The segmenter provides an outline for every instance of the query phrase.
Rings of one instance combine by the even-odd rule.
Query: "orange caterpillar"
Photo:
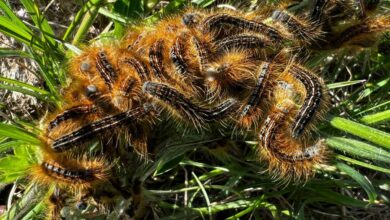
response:
[[[323,39],[323,17],[336,7],[334,2],[316,0],[311,14],[304,16],[296,16],[282,8],[260,16],[223,10],[205,11],[192,9],[161,21],[151,28],[143,29],[141,25],[116,44],[89,47],[69,62],[69,75],[72,81],[64,91],[63,108],[49,115],[44,122],[45,132],[41,135],[44,142],[42,163],[32,168],[32,178],[39,183],[80,190],[92,189],[102,184],[111,184],[115,187],[113,172],[107,164],[118,159],[116,144],[123,136],[138,154],[147,157],[147,144],[153,129],[161,117],[172,117],[179,123],[200,132],[210,132],[221,123],[226,124],[233,130],[250,133],[257,137],[259,157],[268,160],[270,173],[277,178],[288,180],[307,180],[313,173],[313,167],[325,161],[326,153],[324,143],[313,135],[314,125],[326,112],[329,98],[323,81],[318,74],[297,61],[293,48],[310,47]],[[379,25],[365,20],[359,30],[339,38],[343,43],[361,33],[382,32],[390,27],[388,17],[382,17]],[[101,147],[91,153],[94,160],[83,155],[88,154],[94,141],[99,141]],[[290,54],[284,51],[287,46],[292,49]]]

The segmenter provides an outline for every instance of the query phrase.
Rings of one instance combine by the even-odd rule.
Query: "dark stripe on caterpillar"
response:
[[[85,115],[86,114],[92,113],[96,111],[96,107],[93,105],[81,105],[83,106],[78,106],[68,109],[56,116],[56,118],[51,121],[48,126],[48,130],[50,131],[51,130],[55,127],[57,127],[60,123],[65,121],[69,119],[75,119]]]
[[[323,18],[324,9],[326,6],[328,2],[328,0],[315,0],[315,3],[313,9],[311,13],[311,20],[314,22],[321,23]]]
[[[336,41],[336,45],[339,46],[340,46],[345,43],[357,36],[361,34],[369,33],[373,32],[380,31],[380,28],[376,29],[371,28],[369,24],[366,23],[368,22],[363,22],[363,23],[352,26],[341,32],[338,37]]]
[[[222,119],[227,117],[233,113],[238,109],[238,101],[234,99],[231,98],[226,100],[217,106],[213,108],[209,109],[203,109],[203,113],[204,112],[206,116],[205,119],[208,121],[213,121]]]
[[[260,73],[256,82],[256,84],[251,95],[250,96],[246,106],[244,108],[241,113],[241,117],[244,117],[249,112],[252,107],[256,107],[259,103],[265,87],[265,84],[267,81],[270,70],[270,63],[263,63],[260,70]]]
[[[127,122],[135,121],[140,118],[144,116],[150,111],[150,107],[138,107],[138,108],[121,113],[111,116],[106,117],[98,121],[89,124],[84,126],[77,130],[54,141],[53,146],[52,144],[52,149],[57,152],[61,152],[69,149],[75,147],[75,143],[81,142],[92,137],[105,130],[110,128],[114,128],[119,126]]]
[[[138,35],[134,42],[130,43],[127,47],[127,50],[131,51],[132,50],[137,46],[138,46],[138,45],[142,38],[143,39],[145,37],[145,33],[142,33]]]
[[[290,70],[294,77],[300,80],[305,87],[306,93],[306,97],[303,104],[298,113],[294,121],[292,128],[292,137],[297,138],[301,135],[304,129],[309,122],[312,117],[314,116],[318,109],[322,100],[323,95],[322,90],[322,85],[318,78],[313,74],[299,67],[300,66],[293,65]]]
[[[186,97],[181,93],[175,89],[163,84],[151,82],[146,82],[143,86],[143,92],[147,93],[159,99],[172,106],[174,109],[179,111],[184,117],[188,117],[195,123],[206,121],[208,122],[221,119],[225,117],[235,110],[237,109],[237,101],[233,99],[229,99],[214,108],[208,109],[198,106],[193,103]]]
[[[91,169],[67,169],[51,164],[47,162],[43,162],[41,165],[44,170],[48,173],[50,174],[50,173],[60,177],[65,180],[69,181],[70,182],[90,182],[96,179],[94,175],[96,171]]]
[[[130,92],[134,90],[136,83],[136,79],[135,79],[132,77],[131,77],[127,80],[126,80],[122,86],[122,90],[125,96],[127,96],[131,93]]]
[[[222,29],[224,25],[229,25],[243,30],[252,31],[267,36],[274,42],[279,42],[283,40],[283,38],[279,32],[279,31],[271,27],[259,22],[249,20],[242,18],[237,17],[227,14],[219,14],[208,17],[204,22],[203,27],[203,31],[207,33],[208,32],[216,31],[217,30]]]
[[[238,48],[243,48],[247,49],[254,48],[261,48],[265,47],[269,45],[263,38],[256,36],[244,34],[242,35],[236,35],[229,37],[227,37],[223,39],[216,42],[216,47],[219,53],[225,50],[230,50]]]
[[[272,19],[282,24],[286,29],[294,34],[294,37],[297,37],[298,39],[305,40],[312,39],[316,37],[317,36],[313,36],[313,34],[318,27],[318,24],[314,24],[314,22],[312,25],[306,26],[301,22],[288,14],[284,11],[275,10],[272,15]]]
[[[184,37],[182,36],[178,36],[180,37],[177,37],[173,46],[170,51],[170,57],[172,61],[176,68],[176,71],[183,76],[189,76],[188,67],[189,60],[186,57],[185,50],[186,50],[184,42],[183,43]]]
[[[182,20],[183,24],[190,28],[194,27],[198,25],[200,20],[200,15],[196,13],[188,13],[183,15]]]
[[[150,74],[148,69],[145,63],[134,58],[128,58],[124,60],[124,62],[130,65],[134,68],[141,79],[142,81],[146,81],[150,79]]]
[[[115,80],[117,76],[117,74],[113,67],[108,60],[107,56],[105,52],[101,50],[101,51],[98,52],[96,63],[96,67],[101,76],[104,80],[109,89],[112,89],[112,85],[113,85]]]
[[[275,143],[280,143],[281,141],[276,139],[276,133],[281,132],[281,127],[285,122],[287,118],[289,111],[288,109],[277,109],[279,110],[268,116],[263,125],[260,132],[259,139],[260,137],[261,146],[269,150],[270,154],[271,153],[279,159],[285,161],[292,163],[299,161],[308,160],[316,156],[320,153],[319,145],[316,144],[307,148],[306,148],[301,151],[292,153],[293,154],[288,154],[281,152],[278,146],[275,146]]]
[[[192,40],[196,48],[196,50],[198,54],[199,59],[200,71],[202,71],[209,60],[209,56],[211,53],[209,49],[208,45],[207,45],[203,42],[199,41],[196,37],[192,37]]]
[[[156,77],[161,79],[162,77],[166,75],[165,69],[163,63],[163,59],[164,41],[161,39],[159,39],[152,45],[149,51],[149,59],[150,65],[152,69],[154,74]]]

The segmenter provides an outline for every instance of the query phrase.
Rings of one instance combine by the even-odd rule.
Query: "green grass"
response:
[[[296,219],[342,217],[346,216],[357,219],[372,214],[390,216],[388,211],[390,184],[389,176],[390,172],[390,93],[390,54],[379,53],[375,47],[359,52],[338,51],[336,55],[332,52],[325,52],[313,56],[308,65],[323,67],[323,77],[327,80],[329,89],[341,99],[339,105],[332,108],[325,122],[321,124],[319,131],[332,152],[327,165],[318,167],[316,177],[304,184],[291,184],[286,186],[271,179],[264,172],[264,162],[258,162],[254,153],[255,144],[251,140],[230,143],[230,147],[220,148],[211,147],[219,137],[209,136],[188,135],[179,139],[168,139],[155,147],[167,150],[160,151],[155,160],[144,163],[133,157],[136,168],[131,175],[145,182],[145,199],[152,205],[154,213],[164,219],[192,219],[196,218],[211,219],[266,219],[271,218],[280,219],[291,218]],[[23,49],[0,48],[0,58],[16,57],[30,59],[36,62],[39,69],[37,73],[44,86],[37,87],[16,80],[0,77],[0,89],[18,92],[34,97],[48,107],[40,113],[42,117],[47,110],[61,106],[60,88],[66,85],[66,77],[65,60],[77,54],[85,44],[107,37],[120,38],[125,32],[127,27],[135,24],[140,20],[152,23],[189,5],[204,7],[213,6],[214,0],[194,0],[190,3],[184,0],[174,0],[159,10],[152,10],[159,0],[117,1],[90,0],[80,5],[75,17],[64,32],[63,36],[57,36],[41,10],[42,6],[31,0],[20,1],[31,18],[27,21],[21,20],[5,0],[0,0],[0,32],[16,40],[24,45]],[[38,190],[25,179],[28,168],[38,160],[40,140],[39,117],[30,121],[24,121],[16,116],[1,117],[0,132],[0,183],[13,184],[14,188],[21,191],[22,197],[18,199],[11,193],[7,195],[2,194],[6,202],[13,204],[4,215],[4,219],[32,219],[40,217],[44,211],[43,199],[46,195],[46,191]],[[102,33],[94,39],[88,38],[88,29],[100,21]],[[330,64],[325,62],[323,57],[335,56],[335,60]],[[119,213],[113,212],[108,216],[114,220]],[[122,205],[118,203],[114,209],[119,210]],[[389,43],[390,37],[382,41]],[[83,213],[67,214],[77,216]]]

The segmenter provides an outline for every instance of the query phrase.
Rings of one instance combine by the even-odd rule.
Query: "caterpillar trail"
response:
[[[368,46],[371,36],[378,37],[390,29],[390,18],[386,15],[371,17],[369,11],[376,9],[378,4],[364,1],[356,1],[360,6],[361,19],[345,26],[340,22],[351,7],[342,1],[315,0],[305,13],[298,14],[286,6],[292,1],[283,1],[283,6],[261,9],[254,13],[217,9],[208,11],[193,8],[164,19],[154,25],[141,24],[130,29],[123,39],[110,45],[106,43],[96,46],[86,46],[82,53],[69,61],[68,73],[70,80],[69,86],[63,89],[63,104],[60,109],[49,113],[42,123],[42,161],[31,168],[31,180],[43,185],[52,185],[71,193],[75,191],[94,196],[94,192],[105,191],[106,183],[121,183],[111,187],[120,189],[123,177],[134,171],[127,168],[133,166],[132,152],[145,158],[155,153],[155,133],[168,121],[194,128],[191,132],[220,134],[220,127],[224,127],[224,132],[233,134],[237,128],[246,136],[252,136],[259,142],[258,151],[260,157],[268,161],[271,176],[278,179],[295,180],[306,180],[313,175],[315,165],[323,163],[326,157],[325,144],[312,132],[327,110],[328,97],[325,85],[318,71],[311,70],[303,65],[303,60],[296,61],[296,57],[301,57],[303,51],[329,50],[350,45]],[[364,45],[358,43],[362,38]]]

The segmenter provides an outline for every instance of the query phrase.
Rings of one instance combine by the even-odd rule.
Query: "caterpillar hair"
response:
[[[127,58],[123,60],[123,62],[133,67],[138,75],[142,81],[145,81],[150,79],[150,75],[149,70],[144,62],[140,61],[140,59],[131,58]]]
[[[164,40],[160,39],[161,40],[156,41],[151,47],[149,51],[149,55],[150,65],[156,78],[161,79],[165,76],[167,75],[165,68],[163,64],[164,60],[163,61]]]
[[[231,15],[229,14],[224,13],[220,14],[212,15],[204,20],[202,28],[205,33],[213,32],[217,32],[222,29],[226,26],[230,26],[234,28],[237,28],[241,30],[254,32],[261,35],[264,35],[274,42],[277,43],[281,42],[283,39],[282,35],[280,34],[278,30],[259,22],[249,20]]]
[[[304,43],[309,43],[307,42],[313,41],[317,39],[321,36],[320,25],[316,23],[306,21],[305,19],[299,18],[292,15],[285,11],[275,10],[272,15],[272,19],[277,23],[281,25],[282,27],[286,29],[287,32],[292,33],[293,33],[292,37]]]
[[[376,38],[378,34],[381,34],[389,30],[390,30],[390,16],[386,15],[373,19],[367,19],[363,22],[359,24],[350,27],[341,32],[338,36],[336,40],[336,44],[339,48],[342,45],[356,45],[364,47],[371,46],[372,44],[372,40]]]
[[[293,76],[299,80],[304,86],[306,91],[306,97],[294,121],[292,128],[292,137],[297,138],[301,135],[304,130],[306,126],[318,111],[317,111],[323,104],[325,97],[324,93],[325,87],[320,79],[312,73],[302,68],[297,65],[292,65],[289,71],[293,74]]]
[[[106,54],[102,49],[100,52],[99,50],[96,60],[96,67],[101,76],[102,77],[109,88],[110,89],[112,89],[112,85],[113,85],[118,74],[117,74],[112,65],[109,61]]]
[[[240,35],[236,35],[229,37],[227,37],[223,39],[216,42],[216,47],[218,52],[221,53],[226,51],[230,51],[236,49],[259,49],[270,46],[270,43],[265,40],[267,39],[261,38],[262,37],[247,34],[244,34]]]
[[[287,180],[291,179],[295,180],[304,179],[308,179],[313,173],[313,166],[322,162],[324,155],[324,147],[322,141],[318,141],[310,146],[306,146],[304,142],[296,140],[290,138],[290,135],[287,128],[290,114],[293,112],[294,103],[288,101],[284,101],[271,110],[271,112],[264,122],[259,135],[260,143],[260,155],[269,161],[269,171],[280,178]]]
[[[92,113],[96,112],[96,106],[92,105],[81,105],[79,106],[75,106],[68,109],[59,114],[52,120],[50,122],[47,129],[50,130],[51,130],[56,127],[59,126],[60,123],[66,121],[66,120],[75,119],[85,115],[86,114]]]
[[[229,113],[236,108],[236,102],[232,99],[227,100],[219,105],[213,108],[209,109],[204,108],[194,104],[187,97],[177,90],[166,85],[158,83],[150,82],[146,82],[143,86],[143,91],[153,96],[167,104],[169,108],[173,111],[177,111],[182,118],[189,118],[192,123],[196,127],[205,123],[208,122],[224,118]]]
[[[105,163],[103,159],[96,159],[88,160],[83,158],[77,159],[70,158],[69,156],[63,155],[59,155],[45,154],[43,161],[41,164],[33,166],[30,171],[30,175],[33,181],[39,184],[45,185],[47,186],[54,185],[62,189],[70,189],[74,191],[81,191],[92,187],[97,184],[104,182],[107,179],[110,167]]]
[[[225,96],[231,96],[239,98],[248,94],[249,92],[248,90],[254,86],[256,77],[255,71],[256,71],[258,63],[253,61],[249,56],[250,53],[248,53],[245,51],[231,51],[228,53],[224,53],[219,59],[209,63],[205,72],[206,84],[208,88],[208,98],[211,100],[215,100]]]
[[[189,61],[185,53],[187,51],[185,47],[186,46],[183,41],[184,36],[181,36],[177,37],[173,46],[170,51],[170,57],[176,68],[176,70],[179,74],[183,76],[188,77],[190,76],[192,72],[189,68]]]
[[[125,123],[133,122],[146,115],[151,109],[148,107],[140,107],[135,109],[112,116],[109,116],[98,121],[88,124],[73,132],[53,141],[52,145],[52,149],[57,152],[61,152],[67,150],[76,146],[76,144],[86,140],[107,129],[112,129]]]
[[[267,62],[264,62],[261,67],[260,70],[260,74],[259,74],[257,79],[256,84],[245,106],[241,112],[241,117],[243,117],[247,115],[250,110],[258,105],[260,101],[264,91],[271,71],[270,68],[271,64]]]

